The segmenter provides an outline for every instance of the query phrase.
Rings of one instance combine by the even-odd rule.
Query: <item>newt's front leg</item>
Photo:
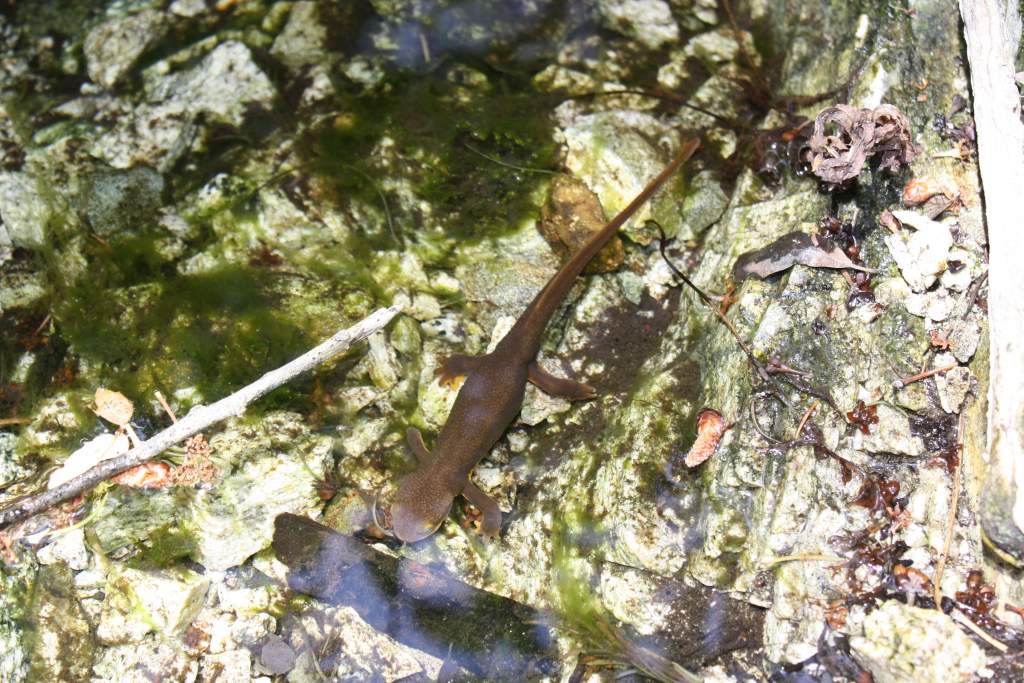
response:
[[[449,387],[454,387],[459,377],[464,377],[477,368],[482,360],[484,356],[473,356],[462,354],[453,354],[445,359],[435,373],[441,383]]]
[[[528,368],[528,380],[546,393],[573,401],[590,399],[596,396],[596,390],[590,385],[565,378],[561,378],[553,375],[544,370],[537,362],[533,362]]]
[[[500,532],[502,520],[502,513],[496,501],[488,496],[471,481],[467,481],[466,485],[461,494],[471,503],[481,511],[481,533],[492,538],[497,538]]]

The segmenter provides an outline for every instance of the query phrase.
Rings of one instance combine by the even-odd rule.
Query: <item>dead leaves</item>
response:
[[[837,246],[826,237],[796,231],[786,234],[770,244],[760,249],[742,254],[736,261],[733,268],[733,281],[737,283],[752,276],[763,279],[798,264],[816,268],[853,269],[869,273],[874,271],[857,265]]]
[[[855,179],[869,159],[878,157],[880,169],[895,171],[912,161],[918,153],[912,140],[908,120],[895,106],[883,104],[874,109],[863,109],[843,104],[838,104],[822,110],[816,118],[810,142],[812,172],[824,182],[834,187],[840,187]]]

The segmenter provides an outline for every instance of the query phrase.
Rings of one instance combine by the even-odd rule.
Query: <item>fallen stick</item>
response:
[[[327,340],[286,364],[265,374],[254,382],[234,393],[208,406],[196,406],[183,418],[123,455],[104,461],[58,487],[36,494],[27,496],[0,510],[0,527],[22,520],[87,491],[113,476],[152,459],[168,448],[230,417],[242,414],[250,403],[301,374],[325,362],[357,342],[384,328],[401,309],[399,304],[388,308],[380,309],[356,324],[335,334]]]

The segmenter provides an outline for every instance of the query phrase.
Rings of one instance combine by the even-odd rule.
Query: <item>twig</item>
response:
[[[162,393],[158,390],[154,392],[156,397],[158,401],[165,411],[170,418],[173,424],[178,421],[174,413],[166,401],[166,400]]]
[[[818,403],[815,401],[808,407],[801,420],[796,431],[794,438],[799,438],[807,422],[817,409]]]
[[[810,553],[811,554],[799,554],[775,557],[764,564],[765,569],[771,568],[778,564],[789,562],[802,561],[819,561],[837,563],[845,563],[849,559],[831,555]]]
[[[914,375],[896,380],[893,384],[895,389],[900,389],[907,385],[947,371],[957,367],[958,363],[952,363],[947,365],[918,373]]]
[[[953,609],[952,614],[954,619],[966,627],[987,643],[1002,653],[1006,653],[1009,648],[1006,644],[998,640],[983,630],[961,611],[957,609]]]
[[[23,417],[11,417],[7,418],[0,418],[0,427],[12,425],[25,424],[31,423],[31,418]]]
[[[514,170],[524,172],[542,174],[556,176],[560,175],[558,172],[544,169],[525,167],[509,163],[487,154],[479,150],[464,141],[463,146],[473,153],[495,164]]]
[[[166,429],[122,455],[102,462],[84,473],[53,489],[26,497],[0,510],[0,527],[19,521],[87,491],[114,475],[148,461],[168,448],[202,431],[211,425],[244,412],[248,404],[299,375],[327,361],[357,342],[382,329],[401,309],[400,304],[376,311],[351,327],[340,331],[324,342],[284,365],[265,374],[254,382],[234,393],[208,406],[196,406],[186,416]]]
[[[942,610],[941,600],[942,596],[941,587],[942,577],[951,546],[955,523],[962,476],[962,460],[964,433],[966,419],[967,407],[966,401],[961,408],[957,430],[957,463],[954,467],[951,496],[947,513],[944,542],[942,551],[938,558],[932,579],[935,603],[936,609]]]

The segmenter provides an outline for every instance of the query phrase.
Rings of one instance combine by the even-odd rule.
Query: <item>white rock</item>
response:
[[[853,656],[870,671],[877,683],[943,683],[969,680],[986,667],[987,660],[983,651],[956,625],[951,617],[937,610],[911,607],[899,601],[889,600],[866,616],[863,625],[863,633],[849,638]]]
[[[206,654],[201,657],[198,682],[203,683],[251,683],[252,675],[252,662],[250,653],[245,650],[233,650],[215,654]]]
[[[79,571],[86,569],[88,565],[89,555],[84,542],[84,528],[78,527],[60,530],[54,534],[55,538],[52,543],[40,549],[37,553],[37,557],[40,563],[46,565],[53,564],[57,562],[65,562],[72,570]]]
[[[635,39],[649,48],[656,49],[666,44],[677,42],[679,38],[679,29],[671,13],[669,5],[662,0],[601,0],[597,6],[607,27]]]
[[[0,249],[4,245],[34,249],[39,249],[47,244],[45,228],[51,216],[50,204],[45,200],[34,179],[26,173],[16,173],[6,172],[0,174],[0,219],[3,223],[0,227]]]
[[[145,10],[136,14],[116,18],[103,23],[92,29],[86,37],[82,48],[85,56],[89,77],[95,82],[107,89],[111,88],[127,74],[140,56],[165,35],[168,26],[163,12],[155,10]]]
[[[909,234],[905,232],[887,235],[884,240],[899,268],[904,278],[914,291],[922,292],[934,283],[938,275],[945,270],[950,249],[953,244],[952,236],[948,227],[911,211],[893,211],[893,214],[902,224],[916,228],[915,232]]]
[[[914,315],[938,322],[948,318],[956,305],[956,299],[950,295],[948,290],[941,287],[933,291],[915,292],[910,294],[904,302],[908,312]]]

